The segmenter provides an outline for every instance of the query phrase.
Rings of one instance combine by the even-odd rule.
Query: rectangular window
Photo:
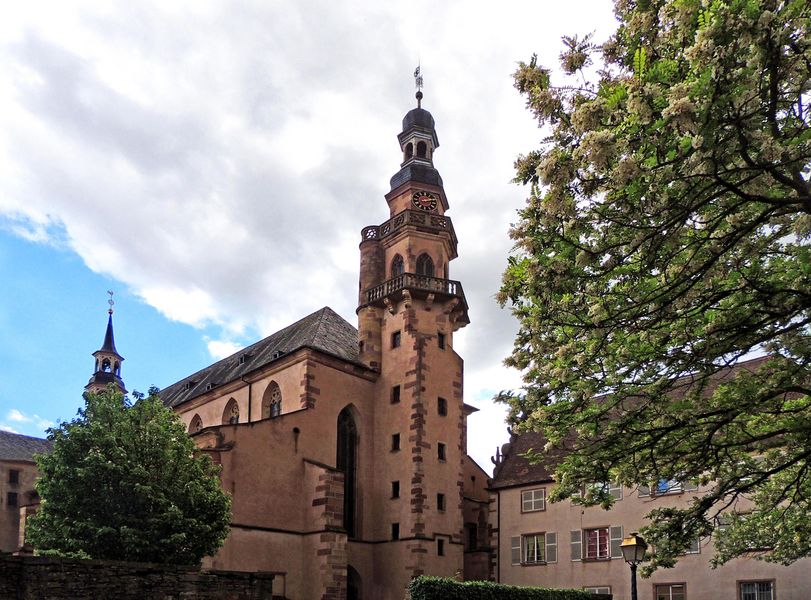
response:
[[[391,484],[391,498],[399,498],[400,496],[400,482],[398,481],[392,481]]]
[[[774,589],[772,581],[752,581],[748,582],[739,582],[740,600],[774,600]]]
[[[521,496],[521,512],[532,512],[545,510],[545,489],[543,488],[530,490],[522,491]]]
[[[467,535],[467,550],[471,551],[475,551],[478,546],[478,526],[474,523],[467,523],[465,527]]]
[[[8,492],[7,495],[7,506],[11,508],[11,507],[15,507],[18,506],[18,494],[15,492]]]
[[[654,594],[655,600],[686,600],[685,588],[685,584],[680,583],[678,584],[656,584],[654,587],[655,592]]]
[[[392,387],[391,394],[391,404],[395,404],[400,402],[400,397],[401,389],[400,385],[396,385]]]
[[[446,445],[443,443],[439,442],[437,445],[437,456],[438,460],[443,461],[447,460],[446,459]]]
[[[391,347],[394,348],[400,347],[401,343],[401,332],[398,330],[391,334]]]
[[[611,590],[610,586],[587,586],[583,588],[583,591],[590,593],[597,594],[611,594]]]
[[[696,538],[691,541],[690,547],[685,551],[685,554],[696,554],[700,553],[700,538]]]
[[[609,532],[607,527],[603,528],[590,529],[584,531],[585,549],[584,558],[593,560],[609,558]]]
[[[399,523],[392,523],[391,526],[391,539],[394,540],[398,540],[400,536],[399,525]]]
[[[538,534],[523,535],[523,562],[526,564],[537,564],[546,562],[545,539],[545,533]]]
[[[521,536],[516,536],[511,538],[511,565],[521,565]]]
[[[19,477],[20,471],[15,469],[10,469],[9,471],[9,475],[8,482],[11,484],[18,484],[19,482]]]
[[[437,336],[438,348],[444,350],[446,345],[445,336],[445,334],[441,332],[438,332]]]
[[[400,449],[400,435],[398,432],[397,434],[393,434],[391,440],[391,451],[399,451]]]
[[[436,497],[436,500],[437,510],[442,511],[446,511],[445,496],[443,493],[438,493]]]
[[[437,539],[437,555],[440,556],[444,556],[445,554],[445,540],[443,539]]]
[[[578,561],[582,560],[582,531],[578,529],[570,532],[570,539],[571,561]]]
[[[448,412],[447,401],[445,398],[439,397],[437,403],[437,412],[439,416],[447,416]]]

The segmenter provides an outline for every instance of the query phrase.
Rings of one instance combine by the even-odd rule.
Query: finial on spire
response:
[[[415,83],[417,90],[416,97],[418,104],[418,108],[421,108],[421,99],[423,98],[423,94],[421,90],[423,86],[423,78],[421,74],[421,67],[418,62],[418,66],[414,72]]]
[[[108,289],[107,293],[110,297],[108,301],[107,302],[109,306],[108,313],[108,314],[112,315],[114,311],[113,307],[115,303],[113,299],[114,292]]]

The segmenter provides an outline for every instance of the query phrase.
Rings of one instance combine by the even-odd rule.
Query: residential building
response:
[[[611,593],[616,598],[630,598],[630,568],[622,559],[620,544],[624,536],[637,531],[646,523],[644,515],[659,506],[685,507],[694,496],[701,496],[705,488],[688,482],[662,481],[650,487],[631,488],[605,483],[615,500],[613,507],[607,511],[599,507],[586,507],[567,501],[552,503],[547,500],[554,485],[555,457],[549,454],[535,465],[523,456],[530,450],[543,453],[546,441],[538,432],[511,436],[511,441],[503,446],[494,461],[496,465],[491,484],[491,543],[494,549],[492,566],[493,578],[498,582],[517,585],[538,585],[555,588],[582,588],[598,593]],[[735,559],[716,569],[710,568],[709,561],[713,554],[712,538],[698,539],[673,569],[659,569],[648,579],[638,579],[638,600],[805,600],[811,597],[811,559],[803,559],[787,567],[755,559],[755,554]],[[762,358],[735,367],[751,368]]]

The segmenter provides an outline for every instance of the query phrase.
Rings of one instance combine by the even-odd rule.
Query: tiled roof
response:
[[[293,324],[232,355],[213,364],[163,389],[160,394],[165,405],[175,407],[206,392],[210,384],[212,388],[229,383],[278,359],[303,347],[309,347],[350,362],[358,362],[358,330],[327,306]],[[244,361],[239,363],[244,355]]]
[[[547,439],[539,432],[529,432],[517,436],[508,444],[502,445],[502,461],[496,465],[493,478],[490,485],[491,489],[505,488],[510,486],[552,481],[555,468],[559,454],[544,453],[541,463],[531,464],[529,460],[521,456],[530,450],[542,453]]]
[[[542,453],[543,449],[546,444],[546,439],[540,432],[530,432],[511,436],[511,442],[502,446],[500,463],[496,465],[490,488],[495,489],[552,481],[555,469],[566,449],[557,449],[544,454],[540,463],[533,464],[521,455],[531,450]],[[710,376],[711,382],[705,393],[711,393],[719,383],[732,377],[740,370],[754,371],[769,359],[768,355],[735,364],[723,369]],[[689,376],[675,381],[673,394],[676,398],[682,396],[692,381]]]
[[[51,451],[52,445],[51,441],[44,439],[17,434],[4,431],[0,431],[0,460],[28,461],[33,462],[33,455],[36,453],[47,453]]]

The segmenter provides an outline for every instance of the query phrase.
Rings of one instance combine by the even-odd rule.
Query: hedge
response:
[[[409,588],[410,600],[601,600],[610,600],[612,595],[598,595],[580,590],[564,589],[552,589],[536,587],[523,587],[506,585],[483,581],[460,582],[453,579],[437,577],[420,576],[410,581]]]

